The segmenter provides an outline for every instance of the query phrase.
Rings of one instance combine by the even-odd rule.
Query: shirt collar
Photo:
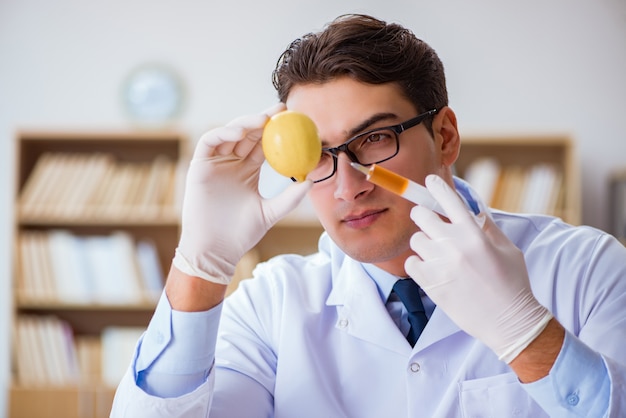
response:
[[[374,265],[369,263],[362,263],[363,268],[369,276],[375,283],[382,301],[386,302],[390,294],[395,283],[400,277],[389,273]]]
[[[467,182],[457,177],[454,177],[454,183],[457,193],[462,199],[467,206],[477,215],[482,212],[487,212],[487,208],[481,200],[476,193]]]

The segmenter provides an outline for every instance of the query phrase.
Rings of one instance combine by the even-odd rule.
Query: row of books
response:
[[[18,237],[18,278],[16,287],[18,300],[33,303],[100,304],[109,305],[130,305],[156,301],[161,293],[164,282],[164,276],[155,245],[151,240],[135,240],[128,232],[116,231],[108,235],[98,235],[80,236],[62,229],[42,230],[23,230]]]
[[[176,207],[178,187],[177,163],[166,156],[158,156],[151,162],[120,162],[110,153],[75,153],[49,152],[41,155],[36,162],[32,172],[26,180],[19,196],[20,214],[27,217],[54,217],[63,218],[86,217],[117,217],[130,215],[144,217],[158,217],[165,211],[171,211]]]
[[[90,384],[103,384],[110,387],[116,387],[130,363],[134,348],[144,329],[133,327],[109,327],[104,329],[102,335],[85,335],[75,336],[69,324],[65,321],[51,315],[40,316],[34,315],[18,315],[15,323],[13,343],[15,379],[18,384],[26,387],[53,386],[57,387]]]
[[[468,166],[463,177],[468,181],[488,206],[506,211],[514,212],[535,213],[558,215],[559,209],[562,205],[563,193],[563,179],[562,172],[555,164],[540,163],[525,167],[516,165],[502,166],[496,159],[485,157],[474,161]]]

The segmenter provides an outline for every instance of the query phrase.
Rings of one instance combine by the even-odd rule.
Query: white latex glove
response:
[[[450,223],[446,222],[429,209],[419,206],[412,209],[411,218],[421,230],[412,236],[410,245],[417,255],[409,257],[405,263],[406,272],[418,283],[427,294],[459,327],[491,348],[501,360],[509,363],[541,333],[553,315],[538,303],[531,291],[523,253],[509,240],[486,213],[481,213],[485,221],[482,230],[454,190],[438,176],[430,175],[426,179],[426,186],[448,215]]]
[[[258,115],[241,117],[224,126],[210,131],[201,137],[196,147],[187,175],[182,210],[182,232],[173,263],[181,272],[217,283],[228,284],[232,278],[236,265],[243,255],[258,243],[268,230],[280,219],[297,206],[313,183],[308,181],[291,185],[279,195],[271,199],[264,199],[259,193],[258,186],[260,170],[264,157],[260,141],[265,124],[271,116],[285,109],[282,103]]]

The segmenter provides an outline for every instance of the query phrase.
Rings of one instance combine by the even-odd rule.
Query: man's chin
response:
[[[359,262],[374,264],[388,261],[398,255],[397,250],[381,244],[377,242],[349,242],[347,243],[337,243],[338,247],[351,258]]]

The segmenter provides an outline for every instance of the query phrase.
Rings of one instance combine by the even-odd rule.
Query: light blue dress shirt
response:
[[[309,257],[283,256],[260,265],[255,272],[255,279],[242,282],[240,290],[212,310],[192,314],[173,311],[163,294],[146,333],[139,342],[133,362],[117,391],[112,416],[209,416],[221,417],[284,416],[414,416],[437,417],[474,416],[582,416],[591,417],[618,416],[626,410],[626,310],[626,250],[610,236],[588,227],[573,228],[549,217],[492,212],[496,223],[525,254],[533,292],[568,331],[561,351],[548,377],[524,386],[489,349],[459,329],[423,294],[429,322],[414,349],[403,339],[409,329],[402,303],[387,299],[397,278],[375,267],[351,260],[324,234],[320,240],[320,253]],[[472,206],[471,190],[463,183],[459,188]]]

